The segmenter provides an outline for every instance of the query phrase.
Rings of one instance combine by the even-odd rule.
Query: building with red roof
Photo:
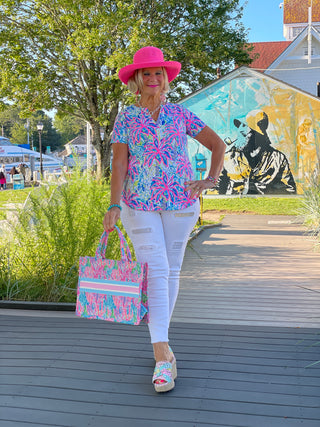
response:
[[[254,48],[251,54],[253,61],[250,67],[267,74],[314,95],[320,95],[320,62],[320,0],[313,0],[311,14],[312,18],[311,27],[308,22],[310,0],[284,0],[283,5],[284,12],[283,19],[283,31],[286,41],[268,42],[253,43]],[[311,43],[307,42],[310,38]]]
[[[290,41],[278,41],[274,42],[261,42],[253,43],[254,47],[254,51],[252,53],[253,62],[250,65],[250,67],[260,71],[265,71],[283,52],[290,44]]]

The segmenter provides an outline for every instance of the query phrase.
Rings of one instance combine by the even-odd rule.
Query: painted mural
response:
[[[319,172],[320,150],[319,128],[320,124],[320,100],[308,95],[270,77],[243,67],[180,102],[195,113],[219,134],[226,144],[226,151],[224,167],[220,177],[216,193],[229,195],[238,194],[301,194],[314,175]],[[206,174],[204,164],[209,168],[210,152],[196,141],[189,139],[189,154],[198,177]],[[199,169],[199,159],[203,161]]]

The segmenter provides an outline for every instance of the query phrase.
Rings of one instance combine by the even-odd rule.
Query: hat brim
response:
[[[135,71],[139,69],[146,68],[159,67],[163,67],[166,69],[169,83],[175,79],[179,73],[181,69],[181,63],[174,61],[161,61],[157,62],[148,62],[136,64],[131,64],[124,67],[120,69],[118,74],[119,78],[123,83],[127,85],[129,79],[133,76]]]

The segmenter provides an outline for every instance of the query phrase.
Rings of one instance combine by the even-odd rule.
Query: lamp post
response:
[[[28,118],[27,121],[25,125],[24,126],[27,131],[27,143],[29,146],[29,139],[30,141],[29,136],[30,122]],[[32,149],[33,149],[32,145],[31,148]]]
[[[87,171],[88,173],[91,168],[91,132],[91,127],[89,122],[87,122],[86,129],[86,140],[87,146],[86,144],[87,156]]]
[[[40,160],[40,171],[41,179],[43,176],[43,168],[42,155],[42,151],[41,136],[43,129],[44,126],[42,122],[39,122],[37,125],[37,129],[39,133],[39,142]]]

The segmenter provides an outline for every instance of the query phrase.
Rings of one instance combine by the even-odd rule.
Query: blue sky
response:
[[[284,41],[283,32],[283,9],[279,9],[279,5],[283,0],[248,0],[244,10],[242,21],[246,28],[251,28],[249,31],[249,42],[278,41]],[[241,2],[242,6],[246,0],[242,0]]]

